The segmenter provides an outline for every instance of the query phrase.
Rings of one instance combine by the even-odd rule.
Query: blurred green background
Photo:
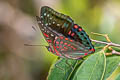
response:
[[[51,53],[47,51],[45,47],[41,46],[24,46],[25,43],[30,44],[38,44],[48,45],[42,35],[41,32],[38,27],[35,17],[36,16],[40,15],[40,8],[43,6],[48,6],[54,9],[59,12],[63,13],[70,16],[77,24],[81,25],[84,30],[89,34],[90,38],[97,40],[106,40],[102,37],[96,36],[97,35],[92,35],[91,32],[94,32],[108,34],[112,42],[120,44],[120,36],[119,38],[120,32],[120,0],[0,0],[0,80],[45,80],[48,74],[49,68],[52,63],[57,57]],[[32,29],[33,25],[36,29],[36,31]]]

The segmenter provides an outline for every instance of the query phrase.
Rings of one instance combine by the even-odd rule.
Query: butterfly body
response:
[[[47,49],[51,52],[56,55],[65,58],[63,57],[74,59],[79,59],[89,54],[94,52],[95,51],[94,47],[91,42],[87,34],[86,33],[79,25],[75,24],[73,20],[68,16],[61,13],[59,13],[55,11],[51,8],[46,6],[43,6],[41,9],[41,16],[39,17],[37,17],[37,19],[40,29],[42,32],[45,38],[49,45],[50,46],[46,46]]]

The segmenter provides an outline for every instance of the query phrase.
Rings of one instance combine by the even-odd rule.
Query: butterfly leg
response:
[[[72,68],[72,71],[74,69],[72,65],[70,64],[69,63],[67,58],[66,63],[66,64]]]
[[[70,63],[69,65],[68,59],[67,57],[66,64],[72,68],[72,71],[74,69],[72,65]],[[61,52],[62,56],[64,56],[65,57],[64,53]]]
[[[58,65],[61,61],[63,59],[61,59],[55,63],[55,67],[63,71],[64,71],[65,74],[65,70]]]
[[[33,25],[32,28],[34,31],[37,31],[35,27]]]

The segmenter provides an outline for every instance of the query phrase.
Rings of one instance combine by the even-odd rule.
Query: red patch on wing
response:
[[[71,30],[67,33],[70,35],[71,34]]]
[[[73,48],[73,50],[76,50],[76,48]]]
[[[59,52],[55,55],[62,56]]]
[[[66,47],[64,47],[64,49],[69,49]]]
[[[70,47],[73,48],[73,46]]]
[[[82,28],[77,29],[80,31],[82,31]]]
[[[77,49],[73,46],[70,47],[74,50],[75,50]]]
[[[55,46],[53,44],[53,47],[56,53],[56,55],[61,56],[61,55],[57,50]]]
[[[56,40],[56,44],[59,44],[58,40],[57,42]]]
[[[88,55],[88,53],[83,54],[86,55]]]
[[[56,48],[59,48],[59,46],[56,46]]]
[[[47,40],[47,42],[51,43],[52,41],[51,40]]]
[[[71,44],[68,44],[68,46],[71,46]]]
[[[70,40],[70,42],[73,42],[73,40]]]
[[[64,43],[64,45],[67,45],[67,43]]]
[[[79,27],[76,25],[74,25],[74,28],[77,29]]]
[[[45,35],[43,36],[49,37],[46,33],[42,33]]]
[[[75,34],[76,33],[72,33],[71,36],[74,36]]]
[[[91,48],[93,49],[88,50],[91,51],[95,52],[95,49]]]
[[[65,40],[68,40],[68,38],[65,38]]]
[[[63,41],[61,41],[60,44],[63,44]]]
[[[63,36],[60,36],[60,39],[63,39]]]

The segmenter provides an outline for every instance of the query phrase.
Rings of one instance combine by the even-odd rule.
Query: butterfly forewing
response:
[[[73,25],[74,24],[72,19],[70,17],[63,14],[57,12],[50,8],[46,6],[45,6],[41,8],[41,19],[45,25],[50,27],[54,30],[65,35],[66,37],[69,30],[69,28],[70,30]]]
[[[58,50],[57,52],[57,50],[54,43],[57,37],[62,36],[62,35],[53,30],[49,27],[45,28],[47,27],[42,23],[41,19],[37,16],[36,16],[38,24],[39,24],[39,27],[43,34],[43,35],[48,43],[50,45],[45,47],[51,52],[58,56],[62,57],[62,56],[59,52]]]
[[[43,34],[43,35],[48,43],[50,42],[48,41],[49,39],[51,43],[54,39],[56,35],[57,36],[50,28],[45,28],[47,27],[43,24],[45,23],[42,23],[41,19],[37,16],[36,16],[38,24],[39,24],[39,27],[41,31]]]

